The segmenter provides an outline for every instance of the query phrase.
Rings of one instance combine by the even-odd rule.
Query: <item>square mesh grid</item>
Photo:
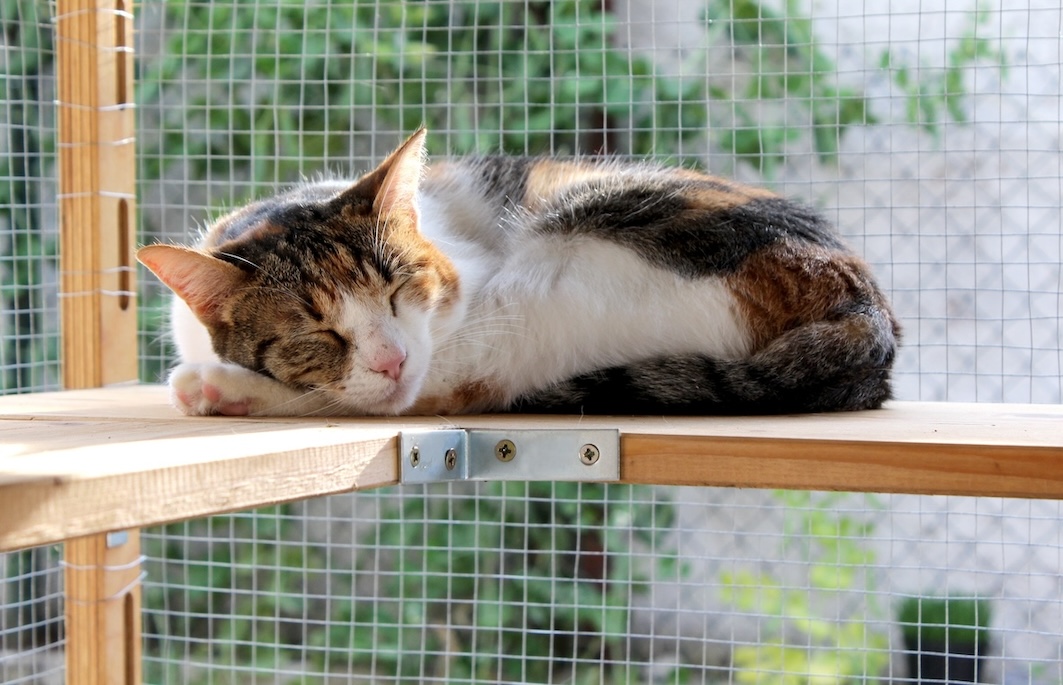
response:
[[[875,268],[906,329],[896,377],[900,400],[1063,402],[1061,73],[1063,22],[1058,2],[853,3],[779,0],[636,0],[541,2],[222,2],[142,2],[137,8],[139,197],[141,242],[186,240],[225,209],[324,171],[351,174],[367,169],[419,123],[430,126],[430,153],[615,154],[698,166],[773,188],[822,208]],[[1057,502],[930,497],[584,486],[541,483],[388,489],[179,524],[146,532],[145,657],[147,682],[688,682],[791,683],[913,679],[899,610],[906,597],[948,593],[985,599],[991,611],[982,679],[1002,683],[1063,683],[1063,551]],[[58,383],[53,52],[48,4],[2,2],[4,99],[0,114],[1,373],[4,393],[54,389]],[[0,682],[54,682],[61,677],[61,590],[55,550],[39,549],[0,557]],[[163,291],[145,278],[142,289],[141,377],[157,382],[173,359],[165,337]]]
[[[914,648],[902,608],[907,601],[925,602],[923,624],[945,620],[930,613],[933,597],[977,598],[984,623],[971,632],[983,639],[979,670],[984,682],[1058,683],[1063,675],[1060,503],[1043,501],[530,483],[411,487],[336,497],[173,526],[151,534],[148,552],[146,667],[149,682],[248,682],[253,675],[274,682],[577,682],[746,683],[871,681],[932,682],[935,676],[911,671]],[[959,643],[933,645],[925,638],[924,660]]]
[[[64,641],[62,577],[59,571],[59,548],[35,548],[0,555],[0,682],[42,685],[62,682],[64,673],[63,650]]]
[[[0,393],[29,392],[56,389],[59,381],[58,342],[57,212],[56,191],[54,48],[48,7],[34,2],[6,2],[0,5],[3,89],[3,106],[0,110],[0,292]]]
[[[58,313],[55,89],[54,72],[55,57],[50,10],[45,3],[12,1],[0,3],[0,207],[0,394],[21,393],[58,389],[59,378]],[[54,549],[35,549],[0,555],[0,683],[60,682],[63,674],[61,648],[63,643],[61,577]]]

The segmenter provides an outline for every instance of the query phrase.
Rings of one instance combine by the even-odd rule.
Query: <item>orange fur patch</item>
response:
[[[533,212],[554,200],[559,195],[572,186],[597,180],[615,178],[617,169],[608,164],[590,162],[542,160],[532,165],[529,170],[522,204]],[[695,206],[712,210],[725,209],[746,204],[756,199],[775,198],[776,194],[766,189],[744,185],[722,178],[705,174],[696,170],[677,168],[668,170],[668,178],[704,184],[684,188],[684,197]]]
[[[739,270],[728,278],[728,283],[735,297],[739,311],[750,326],[754,351],[786,331],[811,322],[822,320],[858,301],[870,301],[888,311],[888,307],[872,281],[868,266],[856,256],[815,246],[799,246],[783,242],[765,248],[750,256]]]
[[[404,413],[410,415],[445,415],[468,414],[496,411],[502,409],[505,395],[496,385],[485,380],[473,380],[458,384],[451,392],[439,395],[421,397]]]
[[[738,185],[716,177],[707,177],[695,172],[678,173],[681,176],[692,175],[691,180],[711,181],[713,185],[695,186],[685,190],[683,196],[696,206],[704,209],[717,211],[745,205],[754,200],[778,197],[773,192],[760,188]]]
[[[616,171],[608,166],[577,162],[546,160],[540,160],[529,168],[522,204],[533,212],[550,202],[565,190],[576,184],[614,176]]]

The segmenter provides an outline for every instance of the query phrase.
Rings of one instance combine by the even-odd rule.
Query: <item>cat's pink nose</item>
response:
[[[407,356],[404,350],[390,347],[380,351],[372,361],[369,368],[374,371],[383,374],[392,380],[398,380],[401,374],[403,364]]]

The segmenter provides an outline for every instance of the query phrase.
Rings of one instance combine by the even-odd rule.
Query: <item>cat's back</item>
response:
[[[748,256],[766,246],[783,242],[833,251],[846,251],[833,229],[817,212],[765,189],[692,170],[642,162],[628,162],[612,158],[557,159],[548,157],[474,156],[446,160],[430,167],[422,189],[427,208],[425,220],[438,220],[456,233],[497,248],[515,247],[512,239],[600,239],[632,249],[651,264],[692,276],[733,273]]]
[[[659,321],[666,331],[678,331],[691,320],[705,321],[679,348],[729,358],[758,352],[787,333],[823,323],[842,331],[841,321],[872,319],[869,330],[851,335],[882,341],[881,349],[891,349],[899,328],[867,264],[843,242],[831,224],[818,211],[764,189],[692,170],[608,159],[562,159],[523,157],[475,157],[448,161],[428,172],[427,193],[453,199],[461,231],[497,252],[496,300],[510,303],[529,296],[546,304],[541,320],[554,339],[564,337],[548,323],[553,319],[592,321],[614,339],[623,338],[610,319],[655,321],[662,310],[676,313],[671,322]],[[632,307],[635,293],[654,292],[645,312]],[[671,346],[655,338],[642,349]],[[577,299],[563,307],[558,303],[567,293]],[[602,322],[595,318],[598,311],[606,313]]]

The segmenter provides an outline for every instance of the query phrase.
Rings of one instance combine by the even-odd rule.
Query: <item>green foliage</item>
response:
[[[594,152],[601,146],[601,127],[628,131],[618,152],[695,164],[706,140],[771,178],[794,142],[811,135],[811,147],[825,163],[833,161],[846,128],[874,122],[862,92],[840,83],[834,59],[820,47],[796,0],[772,11],[757,0],[708,3],[705,21],[710,45],[724,40],[749,67],[749,76],[726,80],[667,76],[649,59],[618,48],[617,21],[597,0],[510,2],[408,2],[336,4],[325,11],[299,3],[174,1],[163,6],[170,30],[160,59],[142,66],[137,100],[159,112],[161,136],[141,140],[142,173],[162,179],[169,164],[183,163],[192,177],[248,182],[251,195],[358,154],[359,133],[410,131],[422,123],[447,133],[451,152]],[[183,607],[185,612],[169,612],[167,631],[227,644],[221,653],[192,655],[216,663],[265,668],[288,662],[345,665],[418,682],[427,666],[452,680],[549,680],[580,658],[606,662],[625,648],[630,596],[646,588],[631,567],[629,529],[641,522],[663,531],[672,513],[669,504],[633,504],[625,488],[564,484],[493,484],[468,500],[411,497],[374,532],[371,547],[394,550],[394,572],[382,575],[373,597],[358,597],[356,572],[331,569],[323,547],[284,544],[286,519],[277,511],[279,529],[270,538],[257,518],[225,517],[210,520],[247,542],[212,545],[208,563],[189,560],[180,596],[158,586],[147,595],[149,607]],[[767,671],[782,670],[775,683],[841,682],[878,674],[886,664],[884,639],[861,622],[840,622],[819,617],[808,594],[788,590],[776,579],[743,572],[724,578],[736,606],[773,615],[775,633],[761,645],[734,650],[740,682],[771,682]],[[856,588],[873,556],[858,540],[872,531],[857,520],[829,512],[830,498],[811,503],[806,493],[788,493],[806,548],[811,588],[822,597]],[[955,50],[940,80],[885,58],[896,82],[913,100],[919,125],[942,120],[942,111],[962,123],[963,69],[994,54],[974,31]],[[331,586],[327,620],[310,621],[296,600],[319,573]],[[634,677],[619,666],[603,666],[591,678],[621,683]],[[666,557],[657,559],[656,578],[681,577],[682,567]],[[160,307],[144,308],[146,330],[158,330]],[[712,103],[724,105],[732,119],[709,121]],[[178,558],[182,548],[154,551],[153,555]],[[797,630],[805,641],[784,640],[786,630]]]
[[[930,643],[938,645],[985,643],[989,637],[988,629],[991,621],[991,608],[988,600],[965,597],[946,597],[926,596],[906,598],[901,604],[898,613],[898,619],[906,636],[914,638],[909,644]]]
[[[653,543],[651,537],[668,528],[672,518],[671,504],[641,502],[648,490],[621,486],[563,483],[495,483],[484,486],[487,494],[475,500],[475,506],[457,506],[451,501],[422,497],[406,500],[402,516],[381,526],[381,543],[398,546],[400,575],[386,592],[403,598],[401,613],[393,612],[383,623],[395,625],[396,635],[383,648],[386,653],[402,653],[397,634],[449,621],[448,633],[428,635],[428,652],[439,650],[447,654],[438,674],[457,679],[546,682],[577,660],[605,661],[625,654],[630,597],[645,588],[645,580],[637,578],[629,555],[633,542]],[[604,682],[623,682],[633,676],[625,665],[605,665]],[[657,574],[679,574],[677,566],[662,564]]]
[[[630,131],[625,152],[696,163],[691,141],[713,136],[719,146],[769,174],[782,159],[786,144],[811,127],[816,149],[825,160],[832,159],[845,126],[870,122],[863,97],[854,90],[837,85],[836,64],[816,45],[809,20],[801,17],[793,0],[779,14],[766,9],[756,0],[711,4],[707,16],[710,38],[722,31],[753,64],[754,74],[743,84],[710,85],[704,78],[664,76],[650,58],[618,48],[617,20],[595,0],[570,0],[558,2],[399,3],[340,5],[322,13],[301,5],[167,3],[169,24],[191,29],[173,32],[162,58],[141,75],[140,100],[146,103],[163,102],[179,91],[181,107],[164,107],[161,144],[145,151],[148,175],[155,177],[177,156],[191,164],[196,175],[230,178],[245,174],[258,184],[289,181],[306,172],[304,164],[345,157],[356,131],[385,130],[410,131],[422,123],[450,133],[450,152],[594,152],[602,145],[602,126]],[[757,102],[785,101],[808,115],[765,121]],[[736,120],[717,128],[708,124],[709,100],[731,103]]]
[[[42,646],[53,645],[61,641],[62,625],[62,607],[57,592],[60,585],[62,549],[60,545],[54,545],[29,548],[11,552],[0,552],[0,653],[10,650],[18,651],[27,645]],[[6,673],[1,667],[0,674]]]
[[[171,300],[169,292],[155,289],[141,293],[138,308],[138,330],[148,332],[147,336],[142,336],[139,342],[139,375],[142,382],[155,383],[164,382],[174,356],[169,339],[163,332],[167,330]]]
[[[451,152],[594,152],[602,125],[631,130],[623,152],[694,162],[692,142],[706,138],[770,177],[795,139],[810,134],[820,159],[831,161],[846,127],[874,122],[862,93],[839,83],[836,63],[818,44],[795,0],[775,12],[756,0],[709,3],[706,18],[711,42],[722,35],[750,65],[749,77],[722,82],[662,75],[651,60],[618,49],[617,20],[596,1],[339,3],[325,11],[299,3],[169,1],[162,7],[171,28],[158,61],[138,64],[138,100],[160,111],[160,137],[141,140],[142,174],[163,179],[169,163],[188,163],[191,176],[272,186],[351,155],[356,132],[411,130],[422,123],[450,133]],[[354,599],[355,573],[331,569],[322,546],[286,544],[291,525],[285,508],[210,520],[204,524],[245,542],[210,544],[207,560],[186,559],[181,583],[150,586],[144,602],[156,616],[168,606],[162,633],[203,637],[203,660],[266,669],[292,661],[357,663],[417,680],[423,650],[443,654],[437,665],[453,679],[544,680],[576,659],[605,660],[625,648],[630,595],[646,588],[632,567],[628,531],[665,530],[672,514],[669,504],[637,504],[627,488],[535,483],[485,485],[485,496],[461,501],[413,497],[375,532],[374,542],[395,550],[397,571],[383,579],[379,597]],[[9,102],[9,147],[0,162],[0,220],[5,237],[0,292],[6,314],[3,360],[0,392],[43,385],[42,362],[57,360],[56,339],[42,335],[44,269],[55,261],[55,240],[42,230],[40,179],[50,176],[55,144],[39,105],[48,92],[40,86],[54,68],[48,5],[32,0],[0,0],[0,23],[7,41],[2,76]],[[741,572],[725,578],[736,607],[768,613],[800,631],[813,649],[778,640],[734,651],[740,681],[758,680],[752,666],[784,668],[797,675],[779,682],[836,682],[883,670],[882,643],[859,622],[840,623],[817,616],[807,593],[788,592],[777,579]],[[980,9],[940,70],[913,67],[887,52],[881,62],[908,100],[908,121],[936,134],[944,121],[966,122],[966,73],[979,63],[1005,65],[1000,49],[979,34],[990,14]],[[831,515],[825,499],[812,506],[790,493],[802,532],[809,535],[810,586],[823,595],[853,589],[873,556],[857,540],[871,531],[850,517]],[[328,622],[307,622],[304,596],[309,578],[326,576],[333,589]],[[681,577],[682,567],[666,557],[657,560],[656,578]],[[708,104],[726,103],[734,120],[710,123]],[[160,306],[143,308],[145,330],[161,329]],[[148,551],[153,559],[182,558],[183,546]],[[609,682],[632,679],[630,672],[616,672]]]
[[[781,12],[766,7],[758,0],[730,0],[724,3],[710,3],[706,15],[711,43],[727,37],[733,43],[737,57],[751,62],[751,74],[746,79],[733,79],[723,85],[714,85],[707,94],[712,98],[734,103],[734,121],[713,127],[722,149],[731,151],[769,177],[784,160],[787,144],[812,131],[814,149],[824,162],[836,159],[838,142],[848,126],[876,123],[862,94],[853,88],[839,85],[835,61],[820,48],[813,33],[811,20],[801,14],[799,0],[787,0]],[[785,107],[770,115],[756,104],[765,101],[785,103]]]
[[[138,78],[140,102],[163,104],[162,139],[148,142],[142,151],[147,175],[158,178],[163,165],[177,159],[188,160],[197,176],[239,177],[246,170],[255,180],[268,181],[290,176],[302,158],[322,158],[342,152],[334,147],[340,132],[351,130],[351,105],[356,101],[375,102],[374,77],[385,83],[397,75],[389,72],[397,61],[394,56],[401,47],[376,40],[374,9],[369,3],[340,5],[324,12],[297,3],[261,4],[253,2],[207,3],[182,0],[165,4],[170,26],[186,28],[171,31],[161,60],[148,64]],[[401,20],[401,6],[387,4],[381,9],[383,26]],[[167,89],[177,88],[181,106],[168,106]],[[350,27],[350,32],[326,29],[329,25]],[[375,75],[373,65],[383,65]]]
[[[299,659],[307,575],[321,569],[313,560],[314,547],[294,545],[283,536],[293,520],[285,507],[271,507],[248,514],[215,517],[193,524],[176,524],[165,528],[172,537],[145,537],[145,551],[153,566],[148,577],[165,584],[148,583],[144,596],[145,611],[160,617],[161,624],[150,624],[162,635],[185,635],[192,639],[213,641],[222,646],[213,651],[206,649],[192,656],[216,666],[233,665],[268,670]],[[202,541],[208,534],[225,542],[215,544],[205,543],[206,557],[188,558],[182,543],[191,526],[196,532],[191,538]],[[165,561],[181,559],[179,577],[171,577]],[[174,646],[164,639],[160,644],[165,651]],[[159,662],[148,658],[149,667],[159,668]],[[183,659],[190,655],[182,653],[173,657]]]
[[[198,175],[238,176],[245,171],[257,182],[290,181],[302,173],[305,161],[344,158],[355,131],[386,130],[411,131],[419,125],[451,131],[452,152],[576,150],[592,110],[622,115],[634,100],[653,102],[648,64],[611,47],[616,22],[589,0],[559,2],[365,3],[333,6],[327,13],[295,3],[278,5],[171,2],[165,7],[170,26],[205,27],[172,32],[164,57],[141,74],[141,102],[165,102],[174,84],[180,84],[181,106],[163,108],[165,134],[158,148],[145,150],[148,175],[160,176],[163,166],[177,157],[190,162]]]
[[[149,535],[148,558],[181,560],[172,579],[162,565],[151,574],[164,584],[149,584],[144,600],[148,614],[162,616],[161,635],[187,636],[174,657],[225,667],[268,670],[292,663],[304,663],[321,673],[336,665],[418,683],[426,668],[450,681],[544,681],[571,670],[580,659],[594,662],[592,683],[637,681],[634,667],[610,662],[626,655],[630,598],[648,587],[632,565],[632,545],[649,545],[672,524],[673,508],[670,502],[647,499],[653,491],[626,486],[562,483],[489,483],[468,499],[423,495],[406,497],[362,542],[369,548],[390,551],[375,566],[375,588],[370,596],[358,596],[357,569],[339,569],[329,564],[326,547],[305,542],[285,509],[260,510],[252,515],[217,516],[204,523],[222,540],[191,560],[180,543],[163,548]],[[173,643],[164,638],[146,660],[161,678]],[[666,556],[657,560],[656,578],[679,580],[684,569]],[[315,610],[309,589],[313,579],[327,584],[328,602]],[[179,526],[176,539],[185,540],[189,533]],[[202,646],[188,655],[188,644]]]
[[[1003,74],[1006,69],[1006,58],[996,43],[978,34],[987,23],[991,15],[985,8],[980,7],[969,15],[967,24],[959,40],[948,53],[945,67],[937,69],[924,66],[914,66],[904,63],[890,51],[883,52],[879,62],[880,68],[890,71],[894,84],[906,95],[906,115],[908,123],[919,127],[936,137],[940,135],[941,125],[950,120],[960,124],[968,122],[966,100],[968,93],[966,82],[968,71],[980,64],[996,66]]]
[[[45,309],[45,268],[56,265],[56,239],[44,231],[41,210],[45,203],[42,187],[54,157],[54,135],[48,130],[41,100],[47,90],[42,84],[53,64],[52,31],[46,5],[32,0],[1,0],[0,5],[0,28],[5,38],[4,58],[0,62],[0,77],[8,103],[4,125],[7,147],[0,159],[0,252],[0,311],[5,320],[0,325],[5,334],[0,352],[0,392],[49,388],[57,383],[58,340],[54,333],[47,336],[42,313]]]
[[[609,141],[611,150],[696,165],[705,139],[771,177],[792,142],[808,134],[823,161],[832,160],[846,127],[873,122],[862,93],[839,84],[836,63],[816,42],[811,23],[790,0],[777,12],[754,0],[709,3],[706,18],[710,45],[723,37],[751,67],[749,77],[723,80],[666,76],[649,58],[618,49],[617,19],[595,0],[548,2],[401,2],[337,4],[325,10],[300,3],[170,1],[161,6],[170,27],[158,59],[138,59],[138,99],[144,111],[158,112],[157,134],[140,138],[141,173],[150,179],[163,178],[169,164],[188,164],[186,173],[197,178],[247,182],[249,196],[352,156],[357,133],[384,130],[408,131],[422,123],[449,132],[450,152],[594,152],[603,142],[602,128],[629,131]],[[32,0],[0,0],[0,17],[8,47],[2,73],[9,101],[9,149],[0,161],[0,227],[6,259],[0,273],[5,333],[0,392],[54,386],[58,369],[58,338],[42,320],[46,274],[56,260],[56,240],[42,229],[41,179],[51,176],[54,147],[40,83],[53,72],[52,29],[46,5]],[[981,34],[991,14],[979,8],[941,70],[915,68],[888,51],[880,62],[908,98],[908,121],[936,134],[944,121],[966,122],[966,73],[980,63],[1004,65],[1003,52]],[[154,359],[144,377],[158,381],[165,353],[154,332],[160,320],[150,302],[144,318],[148,356]],[[711,102],[727,104],[728,120],[709,120]],[[144,217],[143,240],[156,238],[149,216]]]
[[[781,491],[776,494],[789,507],[787,540],[794,540],[803,546],[801,557],[808,567],[808,588],[789,588],[781,581],[768,575],[742,571],[722,575],[727,599],[740,610],[770,618],[762,629],[759,644],[735,646],[732,656],[736,682],[763,685],[823,685],[866,681],[884,672],[889,662],[888,641],[885,635],[873,632],[865,622],[817,614],[816,604],[838,598],[841,593],[861,589],[860,578],[874,562],[874,554],[862,541],[873,532],[873,525],[833,511],[844,494],[815,495],[807,492]],[[881,609],[872,603],[868,607],[868,615],[880,615]]]

